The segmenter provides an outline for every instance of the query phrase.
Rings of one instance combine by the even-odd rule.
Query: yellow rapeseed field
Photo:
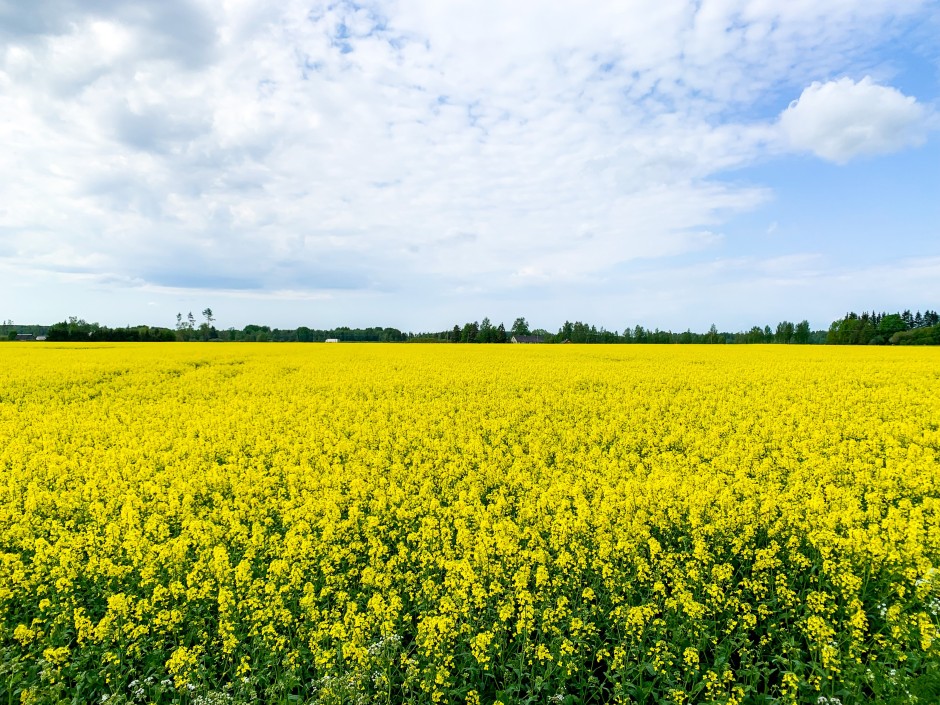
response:
[[[101,344],[6,343],[0,350],[0,703],[425,703],[839,703],[940,701],[940,461],[940,351],[933,349],[758,346],[593,346]]]

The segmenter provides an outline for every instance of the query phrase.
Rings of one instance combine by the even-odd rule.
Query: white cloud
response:
[[[925,2],[889,0],[781,3],[738,0],[574,4],[491,0],[365,2],[132,0],[123,3],[35,0],[24,12],[0,15],[0,170],[13,175],[0,194],[1,257],[22,271],[87,272],[155,290],[323,291],[424,292],[428,298],[473,288],[489,295],[539,282],[587,282],[620,263],[700,252],[718,245],[723,221],[768,200],[766,188],[720,180],[722,173],[760,159],[780,136],[774,117],[753,106],[774,103],[820,76],[846,71],[855,56],[890,35],[903,20],[922,15]],[[792,110],[821,114],[805,94]],[[880,116],[888,99],[878,92]]]
[[[867,76],[856,83],[847,77],[824,83],[814,82],[781,114],[780,121],[783,130],[793,147],[811,152],[825,159],[842,164],[856,157],[889,153],[924,143],[927,111],[913,97],[904,95],[894,87],[877,85]]]

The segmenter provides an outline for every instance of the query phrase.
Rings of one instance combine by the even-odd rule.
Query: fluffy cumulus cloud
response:
[[[811,82],[852,69],[854,59],[931,6],[917,0],[824,3],[729,0],[574,4],[488,0],[357,2],[209,0],[39,0],[25,4],[0,0],[0,167],[9,177],[0,193],[0,265],[26,276],[160,293],[204,289],[262,296],[458,297],[597,282],[622,263],[705,251],[721,241],[721,223],[768,200],[768,189],[719,177],[780,149],[780,126],[793,146],[839,161],[914,143],[922,109],[913,99],[870,81]],[[799,100],[777,118],[780,108],[808,85]]]
[[[894,87],[877,85],[868,76],[857,82],[844,78],[824,83],[814,82],[781,115],[781,125],[791,144],[796,148],[809,151],[825,159],[843,164],[857,156],[888,153],[922,143],[925,137],[927,111],[913,97],[904,95]]]

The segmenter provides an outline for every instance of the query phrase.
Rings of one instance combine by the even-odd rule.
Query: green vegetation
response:
[[[186,341],[253,342],[324,342],[328,340],[345,342],[508,343],[525,336],[524,342],[594,344],[770,344],[915,345],[940,345],[940,318],[936,311],[892,313],[849,313],[831,324],[828,331],[812,330],[807,319],[797,323],[783,320],[774,327],[756,325],[745,331],[719,331],[714,324],[704,333],[687,330],[683,332],[646,328],[641,325],[627,326],[620,332],[578,321],[566,321],[555,333],[539,328],[532,328],[524,317],[517,318],[509,329],[502,323],[494,324],[489,318],[458,324],[447,330],[427,332],[404,332],[396,328],[379,326],[360,328],[344,326],[328,329],[319,329],[302,326],[295,329],[282,329],[256,324],[220,330],[214,324],[215,318],[211,307],[202,311],[203,320],[197,325],[194,313],[177,314],[174,328],[156,327],[142,325],[111,328],[74,317],[51,326],[31,325],[15,325],[9,320],[0,326],[0,339],[16,340],[19,334],[46,335],[50,341],[121,341],[144,342]]]
[[[923,314],[919,311],[912,315],[909,309],[901,313],[863,313],[859,315],[852,312],[832,324],[825,340],[830,344],[881,345],[940,345],[940,315],[935,311],[928,310]]]
[[[111,328],[95,323],[91,323],[73,316],[67,320],[50,326],[46,335],[49,341],[90,342],[169,342],[177,339],[173,331],[166,328],[152,327],[145,325]]]
[[[46,335],[49,329],[49,325],[30,325],[14,324],[12,320],[7,320],[0,324],[0,340],[15,340],[17,335],[27,334],[37,337]]]

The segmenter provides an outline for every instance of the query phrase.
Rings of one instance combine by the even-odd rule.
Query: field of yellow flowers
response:
[[[0,354],[0,703],[649,703],[929,703],[940,701],[940,356],[937,350],[762,346],[560,346],[99,344],[6,343]]]

